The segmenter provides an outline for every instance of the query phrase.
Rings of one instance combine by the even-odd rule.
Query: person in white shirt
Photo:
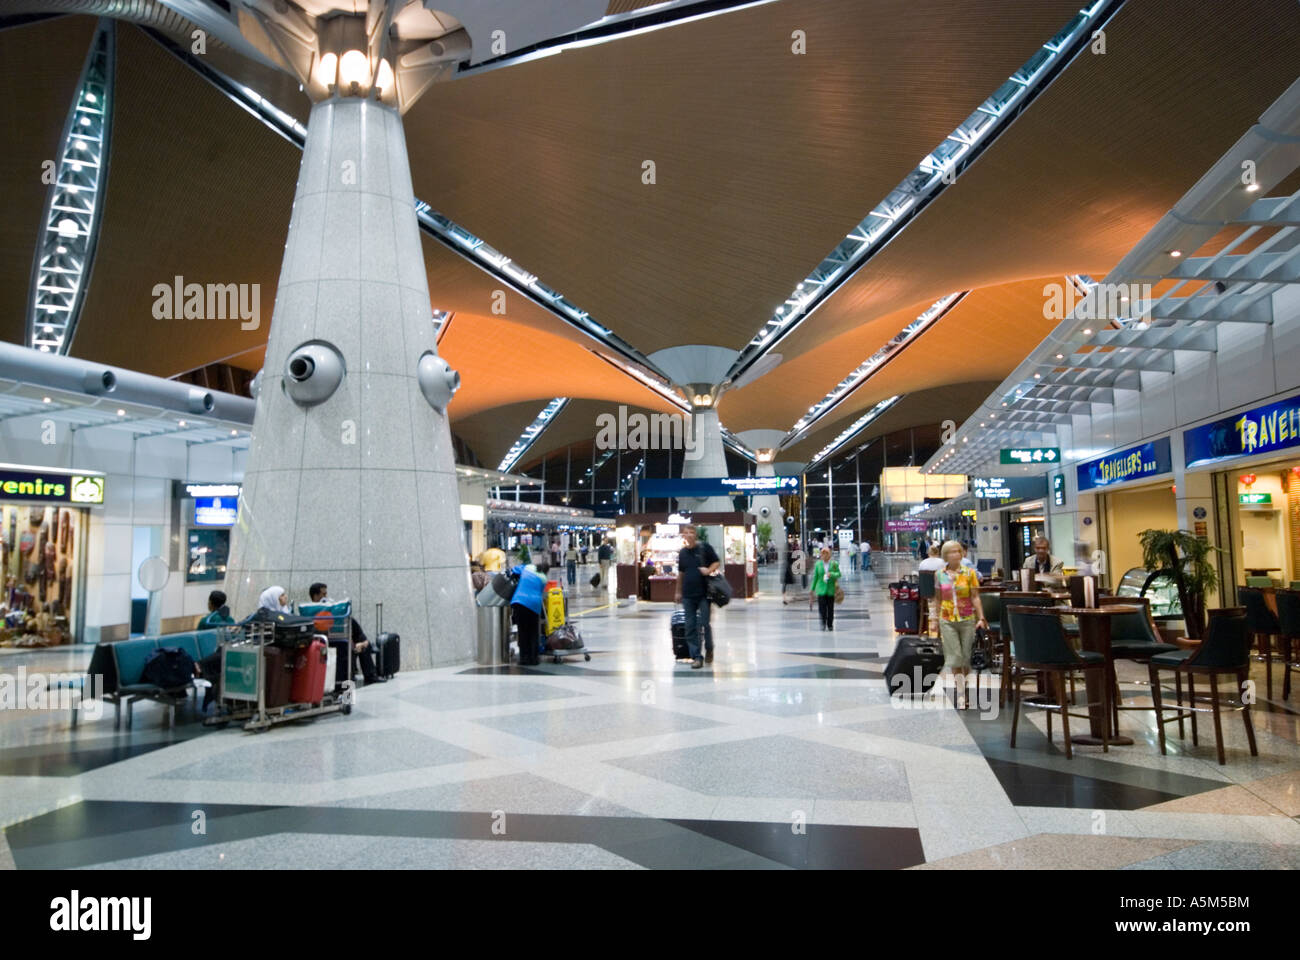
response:
[[[944,567],[944,562],[940,555],[940,550],[938,545],[931,545],[928,551],[928,557],[920,562],[918,570],[922,572],[929,571],[936,572]]]
[[[870,559],[871,547],[870,542],[864,539],[861,543],[860,547],[861,555],[861,569],[865,571],[869,569],[870,565]]]

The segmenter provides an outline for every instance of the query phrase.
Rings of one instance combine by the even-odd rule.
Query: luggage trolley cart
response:
[[[338,712],[350,714],[354,700],[354,687],[351,676],[350,618],[341,618],[343,622],[330,628],[329,638],[347,638],[348,680],[332,688],[327,675],[325,692],[320,703],[290,702],[269,707],[266,702],[266,678],[267,648],[274,646],[275,623],[252,621],[233,628],[229,637],[222,645],[222,661],[220,679],[220,701],[227,712],[204,720],[206,726],[224,726],[231,722],[244,721],[244,730],[261,732],[277,724]]]
[[[552,658],[553,663],[559,664],[567,657],[581,655],[589,662],[592,657],[586,648],[581,636],[569,621],[567,606],[567,596],[563,592],[563,588],[557,584],[559,600],[562,605],[562,623],[556,630],[550,631],[546,634],[547,646],[546,655]],[[566,631],[572,635],[572,646],[556,648],[552,645],[551,638],[559,631]],[[548,589],[544,606],[543,617],[548,617],[545,603],[549,601],[550,590]]]

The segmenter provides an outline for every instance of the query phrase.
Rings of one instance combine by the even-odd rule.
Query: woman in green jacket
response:
[[[819,559],[814,568],[811,592],[817,599],[819,614],[823,630],[833,630],[833,626],[836,586],[841,574],[838,562],[832,561],[830,548],[822,548]]]

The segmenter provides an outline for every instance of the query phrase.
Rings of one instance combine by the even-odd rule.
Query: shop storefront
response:
[[[1234,586],[1246,584],[1289,586],[1300,579],[1300,394],[1183,431],[1185,460],[1188,471],[1213,470],[1215,541],[1223,548],[1218,558],[1225,602],[1235,602]]]
[[[3,573],[3,593],[0,597],[0,646],[47,646],[73,642],[84,619],[86,545],[89,509],[104,504],[105,478],[100,473],[5,465],[0,468],[0,569]]]
[[[702,538],[710,542],[723,562],[723,572],[735,598],[751,598],[757,591],[757,525],[755,515],[738,512],[679,514],[636,514],[619,516],[616,531],[617,594],[619,598],[637,597],[651,601],[672,602],[675,594],[678,556],[684,544],[680,531],[683,524],[694,523]]]
[[[1118,585],[1127,576],[1143,569],[1140,532],[1147,529],[1178,529],[1177,505],[1173,483],[1171,445],[1168,436],[1076,465],[1078,492],[1097,494],[1098,544],[1106,557],[1109,579]],[[1073,560],[1071,544],[1053,545],[1053,550],[1069,567]]]

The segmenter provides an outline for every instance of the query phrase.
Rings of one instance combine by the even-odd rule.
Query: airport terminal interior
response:
[[[0,189],[0,869],[560,869],[1275,870],[1300,868],[1300,651],[1300,7],[1292,0],[236,0],[0,0]]]

